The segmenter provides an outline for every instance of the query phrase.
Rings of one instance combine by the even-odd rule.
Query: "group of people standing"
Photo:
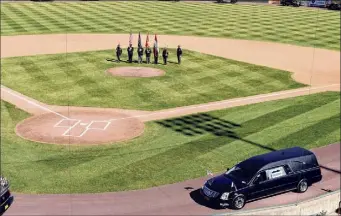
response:
[[[141,44],[141,37],[139,33],[138,47],[137,50],[138,59],[138,63],[141,64],[143,63],[143,56],[145,53],[146,57],[146,63],[149,64],[151,63],[150,58],[153,51],[154,63],[154,64],[158,64],[159,52],[159,50],[157,44],[157,37],[155,34],[155,42],[152,50],[149,45],[149,35],[147,35],[146,45],[145,46],[145,51]],[[133,62],[134,47],[132,45],[132,35],[130,34],[129,46],[128,46],[127,50],[128,58],[128,62],[131,63]],[[166,47],[162,50],[162,54],[163,62],[166,66],[167,64],[169,54],[168,50]],[[116,48],[116,55],[117,59],[119,62],[121,61],[122,49],[119,43]],[[180,45],[178,45],[177,52],[176,50],[177,56],[178,64],[181,64],[182,50]]]

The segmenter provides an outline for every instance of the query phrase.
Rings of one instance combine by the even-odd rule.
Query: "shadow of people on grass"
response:
[[[238,135],[234,130],[242,127],[240,124],[230,121],[218,118],[206,113],[197,114],[170,119],[158,121],[156,122],[164,127],[165,127],[173,130],[186,136],[194,136],[207,134],[211,134],[220,137],[228,137],[236,140],[240,140],[267,150],[270,151],[275,151],[276,149],[260,144],[244,138]]]
[[[122,62],[126,63],[130,63],[126,60],[120,60],[120,61],[116,59],[106,59],[106,61],[108,61],[118,63]]]

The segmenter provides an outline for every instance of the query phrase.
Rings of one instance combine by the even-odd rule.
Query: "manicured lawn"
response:
[[[277,149],[295,146],[301,146],[309,149],[340,141],[340,94],[335,92],[327,92],[318,94],[239,107],[197,115],[188,116],[176,119],[147,123],[144,135],[129,142],[114,145],[89,147],[64,147],[53,145],[33,143],[22,139],[15,135],[14,128],[17,123],[29,116],[6,102],[1,102],[1,129],[2,171],[11,181],[13,190],[17,192],[34,193],[72,193],[117,191],[146,188],[158,185],[177,182],[206,175],[207,169],[217,172],[222,172],[236,163],[251,156]]]
[[[127,33],[131,30],[136,34],[139,30],[143,33],[171,34],[178,35],[192,35],[272,41],[338,50],[340,49],[340,12],[334,11],[309,9],[302,7],[298,8],[288,7],[275,7],[260,5],[241,5],[176,2],[106,2],[65,2],[43,3],[1,3],[1,35],[56,33],[74,33],[78,32],[103,33]]]
[[[2,78],[2,84],[43,102],[51,104],[99,107],[108,107],[149,110],[154,110],[202,103],[277,91],[301,87],[305,85],[297,83],[291,79],[291,73],[269,68],[230,60],[213,56],[201,54],[196,52],[184,51],[183,64],[179,66],[176,62],[175,50],[170,50],[170,62],[167,66],[150,64],[150,67],[157,67],[166,71],[166,76],[150,78],[129,78],[115,77],[104,74],[109,67],[126,66],[131,65],[124,62],[118,63],[105,60],[113,57],[113,50],[101,51],[65,54],[10,58],[1,60]],[[124,60],[128,59],[123,55]]]

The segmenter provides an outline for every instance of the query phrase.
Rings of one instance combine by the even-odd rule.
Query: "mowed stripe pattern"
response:
[[[186,180],[206,175],[207,169],[217,172],[222,172],[236,163],[251,156],[286,147],[299,146],[309,149],[340,141],[340,94],[335,92],[327,92],[295,98],[262,103],[239,107],[202,114],[192,115],[179,118],[147,123],[144,135],[130,142],[109,146],[101,146],[86,148],[73,148],[50,145],[40,145],[22,139],[16,136],[13,129],[17,122],[28,116],[27,114],[2,101],[2,122],[1,126],[2,160],[2,171],[11,179],[13,191],[35,193],[65,193],[119,191],[144,188]]]
[[[195,35],[271,41],[319,47],[340,50],[340,19],[338,11],[314,10],[304,8],[280,7],[273,7],[261,5],[239,5],[217,4],[187,3],[183,2],[177,3],[154,2],[59,2],[57,3],[1,3],[1,35],[56,33],[94,32],[101,33],[127,33],[131,30],[135,32],[148,33],[186,35]]]
[[[124,62],[119,63],[105,60],[114,56],[114,50],[86,52],[77,53],[22,57],[6,58],[1,60],[2,76],[2,83],[6,86],[38,100],[48,104],[99,107],[109,107],[146,110],[157,110],[222,100],[232,98],[248,96],[301,87],[305,85],[296,82],[291,79],[291,73],[269,68],[235,61],[185,50],[183,58],[184,63],[180,67],[177,63],[175,50],[170,50],[169,65],[149,65],[143,64],[138,66],[147,66],[159,68],[167,72],[165,76],[152,78],[137,78],[115,77],[105,74],[106,70],[112,67],[125,66],[132,66]],[[122,60],[128,59],[125,51]],[[134,59],[138,58],[135,53]]]

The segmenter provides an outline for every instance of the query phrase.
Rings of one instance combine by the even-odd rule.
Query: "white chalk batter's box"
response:
[[[90,121],[89,123],[76,119],[62,119],[53,126],[56,127],[60,127],[67,128],[67,130],[61,135],[64,136],[81,137],[85,135],[88,130],[101,130],[103,131],[107,129],[111,122],[109,121]]]

